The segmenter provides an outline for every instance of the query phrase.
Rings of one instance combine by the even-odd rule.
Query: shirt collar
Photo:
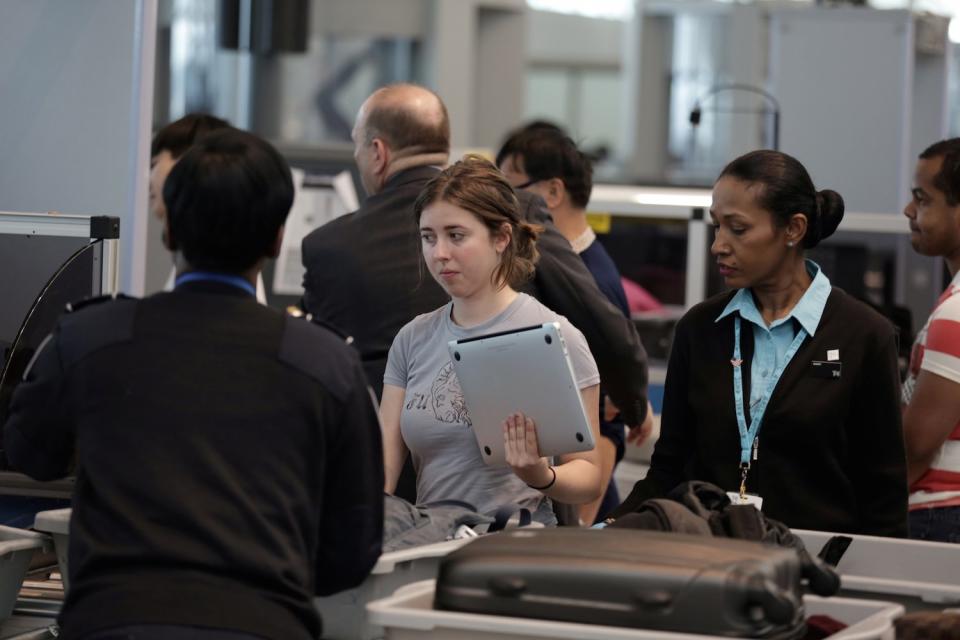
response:
[[[175,289],[181,289],[195,283],[215,283],[217,288],[225,286],[244,293],[256,298],[256,286],[243,277],[236,274],[202,271],[190,271],[176,275],[175,283]]]
[[[431,179],[441,172],[441,167],[426,162],[423,164],[412,166],[397,171],[389,176],[385,182],[383,187],[377,194],[381,193],[385,190],[400,186],[412,182]]]
[[[960,293],[960,271],[958,271],[953,278],[950,283],[939,297],[938,299],[937,306],[938,306],[954,295]]]
[[[771,324],[769,329],[786,322],[792,318],[796,319],[809,335],[814,335],[822,316],[828,298],[832,289],[830,281],[817,264],[811,260],[804,261],[808,272],[812,277],[812,283],[787,317],[778,320]],[[742,318],[761,327],[768,328],[756,306],[752,293],[750,289],[739,289],[721,313],[716,319],[717,322],[737,311]]]
[[[583,233],[571,241],[571,245],[574,251],[579,254],[584,252],[596,240],[596,235],[592,227],[587,226]]]

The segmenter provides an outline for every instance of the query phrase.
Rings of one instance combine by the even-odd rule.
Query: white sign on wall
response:
[[[272,289],[275,294],[301,295],[304,272],[301,256],[301,245],[303,238],[313,230],[346,213],[354,211],[358,208],[358,200],[351,175],[347,170],[333,176],[306,175],[302,169],[292,169],[295,190],[294,201],[287,220],[280,254],[277,259]]]

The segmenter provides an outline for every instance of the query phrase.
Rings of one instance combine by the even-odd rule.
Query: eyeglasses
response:
[[[515,190],[522,190],[527,188],[535,184],[544,180],[545,179],[531,179],[526,182],[515,186],[514,187]]]

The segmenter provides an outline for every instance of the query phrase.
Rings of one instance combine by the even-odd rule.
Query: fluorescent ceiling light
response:
[[[633,15],[634,0],[527,0],[528,6],[532,9],[597,18],[624,20],[630,19]]]
[[[634,202],[639,204],[661,206],[681,206],[709,208],[712,203],[712,195],[699,196],[690,194],[679,195],[670,194],[640,193],[631,197]]]

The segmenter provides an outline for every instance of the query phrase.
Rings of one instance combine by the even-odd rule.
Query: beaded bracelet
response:
[[[553,486],[556,480],[557,476],[555,469],[552,465],[548,467],[552,471],[553,476],[550,482],[545,485],[541,487],[533,486],[528,483],[527,486],[538,491],[544,491],[548,489]]]

